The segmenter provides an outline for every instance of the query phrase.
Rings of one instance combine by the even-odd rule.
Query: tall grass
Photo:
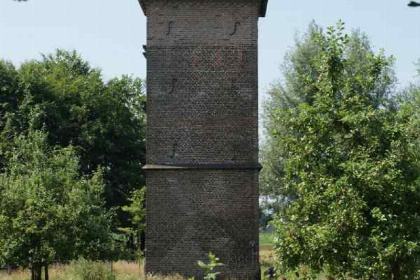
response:
[[[275,234],[272,232],[262,232],[264,233],[260,233],[259,237],[260,249],[262,248],[260,247],[267,248],[272,248],[274,245],[274,240]]]
[[[73,262],[68,268],[66,272],[56,277],[55,280],[116,280],[116,276],[112,273],[111,268],[109,264],[94,262],[90,262],[86,260],[82,259],[77,262]]]
[[[67,265],[56,265],[50,266],[49,270],[50,280],[140,280],[145,279],[144,267],[144,263],[126,262],[116,262],[112,263],[96,262],[91,262],[84,260],[80,260]],[[273,245],[274,235],[273,233],[260,233],[260,262],[262,266],[262,273],[269,267],[272,266],[275,260],[274,257]],[[18,270],[9,275],[5,272],[0,271],[0,280],[30,280],[30,272],[27,270]],[[148,275],[147,280],[186,280],[182,276],[176,275],[168,276],[152,275]]]
[[[68,265],[54,265],[50,266],[49,271],[50,280],[134,280],[145,279],[143,265],[141,264],[130,262],[116,262],[111,265],[111,263],[95,262],[91,262],[84,260],[77,261]],[[26,269],[20,269],[22,270],[13,271],[10,275],[5,272],[0,271],[0,280],[30,280],[30,272]]]

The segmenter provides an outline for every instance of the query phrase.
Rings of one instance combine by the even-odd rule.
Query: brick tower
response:
[[[147,164],[144,168],[147,176],[147,196],[146,273],[172,274],[177,273],[187,276],[202,276],[202,270],[197,265],[197,260],[206,261],[209,252],[215,253],[225,265],[221,269],[223,277],[243,279],[259,279],[258,208],[258,177],[261,166],[258,162],[258,18],[265,15],[268,0],[139,0],[147,19],[147,44],[145,48],[147,60]]]

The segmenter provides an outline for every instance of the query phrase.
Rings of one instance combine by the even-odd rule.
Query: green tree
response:
[[[281,69],[283,78],[272,85],[268,93],[270,98],[264,105],[264,119],[265,139],[261,151],[261,161],[264,167],[261,173],[261,194],[275,196],[279,201],[293,197],[292,193],[282,194],[286,190],[278,187],[282,184],[282,179],[284,175],[284,159],[287,153],[277,140],[278,133],[287,132],[289,127],[281,127],[282,123],[276,120],[278,110],[282,109],[296,108],[300,103],[305,102],[311,105],[317,90],[315,86],[320,73],[316,59],[323,50],[321,41],[316,39],[324,30],[312,21],[306,33],[295,38],[295,45],[286,55]],[[357,29],[349,34],[347,43],[343,52],[347,62],[347,70],[354,77],[360,76],[368,70],[370,63],[370,59],[374,54],[373,49],[367,35]],[[383,70],[376,82],[373,89],[368,93],[374,105],[384,104],[384,99],[388,97],[393,90],[396,80],[392,65],[384,65]],[[348,82],[357,87],[357,79],[352,79]]]
[[[144,186],[145,181],[141,166],[145,161],[145,98],[141,79],[125,76],[104,82],[100,70],[93,68],[76,53],[59,50],[53,55],[44,55],[42,59],[26,62],[17,71],[7,62],[0,63],[1,97],[9,100],[6,107],[2,106],[2,124],[0,138],[0,157],[4,161],[4,153],[9,149],[14,137],[29,130],[43,129],[48,132],[48,143],[53,146],[57,145],[62,147],[73,146],[81,157],[79,172],[84,175],[93,174],[100,165],[104,170],[104,178],[107,184],[106,193],[108,207],[126,205],[131,191]],[[128,216],[119,210],[120,221],[127,223]]]
[[[17,110],[18,105],[22,98],[23,97],[21,88],[19,84],[18,73],[13,64],[4,61],[0,61],[0,115],[0,128],[2,131],[5,125],[6,117],[6,113]]]
[[[378,98],[375,92],[393,61],[382,54],[370,54],[364,64],[363,71],[355,72],[346,50],[351,42],[348,36],[343,34],[344,27],[340,23],[337,28],[329,28],[327,34],[320,31],[312,38],[320,46],[320,51],[313,59],[317,71],[314,78],[306,83],[312,96],[289,108],[279,108],[272,116],[282,129],[272,135],[284,152],[284,174],[280,184],[284,193],[294,194],[275,220],[277,238],[276,249],[279,259],[279,270],[292,271],[305,264],[311,272],[318,273],[323,271],[328,275],[343,279],[348,276],[358,279],[419,279],[420,261],[420,189],[419,181],[420,175],[418,140],[419,132],[419,119],[413,114],[414,106],[407,104],[400,105],[396,111],[387,95]]]
[[[401,102],[407,102],[418,108],[419,108],[420,104],[420,58],[416,64],[417,68],[417,71],[416,80],[409,85],[402,93],[399,97],[401,97]]]
[[[23,91],[21,86],[19,82],[18,73],[13,64],[4,61],[0,61],[0,132],[2,132],[6,125],[9,114],[13,112],[17,111],[19,104],[23,98]],[[12,139],[5,139],[2,137],[0,137],[0,171],[2,170],[5,164],[5,158],[4,153],[9,145],[12,141]]]
[[[145,197],[145,193],[146,189],[144,187],[134,191],[129,199],[130,203],[128,206],[124,206],[122,209],[130,214],[131,227],[124,230],[129,233],[136,239],[134,243],[137,243],[137,248],[139,252],[145,249],[144,238],[145,238],[146,220]]]
[[[90,177],[78,175],[79,160],[73,147],[61,148],[51,148],[48,144],[46,134],[40,131],[36,131],[15,138],[15,145],[4,173],[0,173],[0,265],[17,265],[31,268],[33,280],[40,280],[42,267],[45,267],[45,278],[48,279],[48,264],[55,261],[76,259],[81,256],[91,259],[106,258],[111,250],[112,241],[111,236],[111,225],[112,213],[105,210],[103,197],[104,189],[104,184],[101,171],[96,172]]]

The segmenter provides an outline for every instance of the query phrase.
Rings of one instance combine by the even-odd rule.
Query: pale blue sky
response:
[[[0,0],[0,59],[7,59],[17,63],[30,59],[39,58],[39,54],[52,52],[55,48],[74,49],[78,51],[95,66],[102,68],[105,78],[123,74],[132,74],[145,78],[146,62],[142,55],[142,47],[146,39],[146,20],[136,0],[31,0],[25,4],[8,0]],[[263,99],[270,83],[280,76],[279,66],[283,59],[285,53],[293,44],[293,39],[296,32],[304,32],[312,19],[324,27],[332,25],[339,19],[345,20],[348,28],[359,28],[370,36],[373,44],[377,49],[384,48],[387,54],[393,54],[397,59],[396,68],[401,88],[414,78],[415,72],[414,62],[420,58],[420,8],[410,8],[406,6],[408,0],[269,0],[267,17],[260,20],[260,92]]]

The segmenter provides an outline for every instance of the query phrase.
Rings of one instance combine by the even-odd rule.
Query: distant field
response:
[[[259,239],[260,247],[260,255],[261,273],[264,273],[269,267],[273,266],[274,260],[275,260],[274,253],[274,234],[272,233],[260,233]]]
[[[274,233],[260,233],[259,240],[260,246],[260,250],[273,250],[274,246]]]
[[[275,235],[271,232],[272,233],[260,233],[259,239],[260,245],[260,253],[261,273],[263,274],[269,267],[273,266],[275,261],[274,246],[274,239]],[[294,280],[301,279],[292,274],[288,275],[286,275],[285,279],[290,280]],[[322,275],[321,275],[316,279],[319,280],[328,280]],[[282,279],[280,276],[278,279]]]

